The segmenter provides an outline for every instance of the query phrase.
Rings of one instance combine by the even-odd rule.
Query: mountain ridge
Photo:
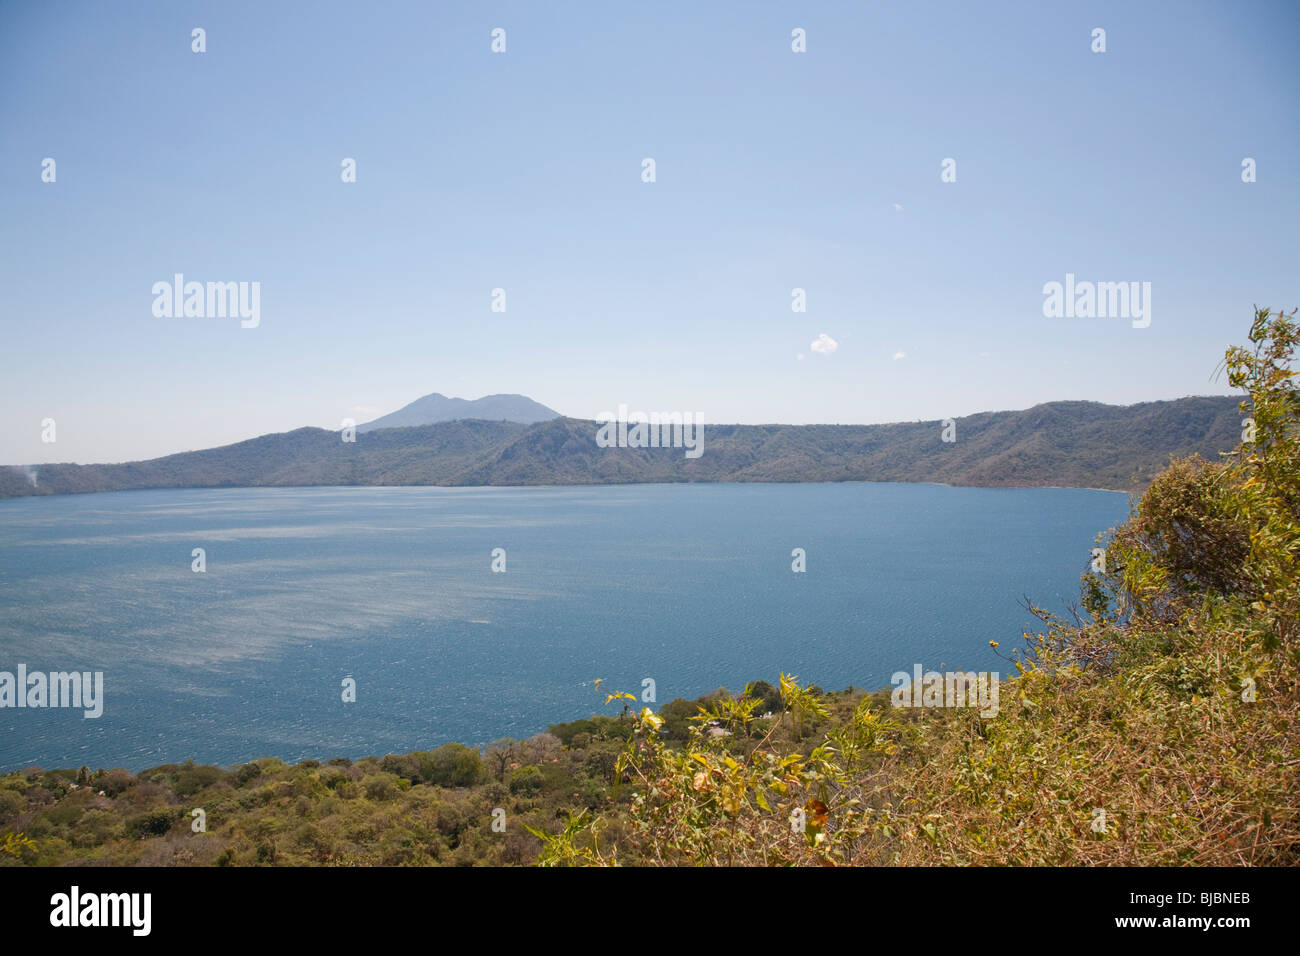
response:
[[[469,419],[498,420],[529,424],[560,417],[559,413],[521,394],[513,393],[498,393],[471,400],[447,396],[434,392],[416,399],[399,409],[356,427],[359,433],[394,427],[407,427],[434,424],[446,421]]]
[[[560,417],[532,424],[462,418],[428,425],[374,429],[344,443],[339,432],[306,427],[204,450],[121,464],[0,466],[0,498],[154,488],[253,487],[359,485],[506,486],[668,482],[725,482],[918,481],[981,487],[1073,487],[1131,491],[1142,489],[1172,458],[1197,453],[1211,459],[1236,447],[1240,439],[1239,399],[1229,396],[1201,396],[1123,406],[1073,401],[1041,404],[1022,411],[983,412],[955,420],[956,441],[942,442],[940,421],[858,425],[704,425],[703,454],[690,460],[681,448],[602,448],[596,442],[598,422]]]

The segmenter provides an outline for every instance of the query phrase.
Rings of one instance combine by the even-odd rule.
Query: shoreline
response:
[[[1084,490],[1129,495],[1141,495],[1139,490],[1067,485],[967,485],[936,481],[902,481],[859,479],[844,479],[831,481],[819,480],[800,481],[758,480],[703,481],[685,480],[618,482],[559,482],[540,484],[313,484],[160,486],[87,491],[66,491],[13,495],[0,495],[0,503],[17,500],[60,498],[93,495],[108,495],[163,491],[243,491],[281,489],[290,490],[325,489],[337,490],[354,488],[370,490],[408,488],[441,489],[505,489],[538,490],[556,488],[645,487],[664,485],[810,485],[877,484],[923,485],[960,489],[1020,491],[1027,490]]]

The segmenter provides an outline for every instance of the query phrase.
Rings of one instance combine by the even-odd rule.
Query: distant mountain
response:
[[[869,481],[934,482],[973,486],[1055,486],[1139,490],[1167,465],[1170,457],[1198,453],[1210,459],[1239,445],[1242,417],[1234,397],[1194,397],[1120,407],[1090,402],[1053,402],[1022,411],[988,412],[956,419],[955,442],[944,442],[938,421],[876,425],[705,425],[702,455],[691,460],[680,448],[603,448],[596,444],[597,423],[561,417],[528,425],[499,420],[458,420],[407,428],[380,428],[343,443],[339,432],[308,427],[213,449],[124,464],[0,467],[0,497],[150,488],[322,485],[535,485],[654,482],[790,482]]]
[[[473,419],[531,424],[561,417],[557,412],[520,394],[494,394],[474,400],[447,397],[435,392],[418,399],[398,410],[357,427],[357,432],[366,432],[386,428],[420,426],[455,420]]]

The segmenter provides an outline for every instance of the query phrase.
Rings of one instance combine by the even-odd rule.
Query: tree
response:
[[[540,769],[533,765],[528,765],[518,769],[512,773],[509,786],[511,793],[526,796],[533,796],[544,788],[544,777]]]
[[[555,735],[548,733],[541,733],[517,743],[517,750],[520,762],[539,765],[545,763],[551,762],[559,756],[563,748],[561,741]]]
[[[483,765],[479,754],[476,750],[457,743],[448,743],[430,752],[427,767],[427,778],[431,782],[446,787],[464,787],[471,786],[479,782],[483,775]]]
[[[498,781],[504,782],[506,771],[510,763],[515,760],[515,748],[516,742],[510,737],[496,739],[484,749],[484,758],[495,773]]]

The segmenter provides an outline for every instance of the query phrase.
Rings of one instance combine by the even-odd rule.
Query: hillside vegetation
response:
[[[1252,348],[1230,348],[1225,361],[1231,385],[1248,390],[1252,415],[1236,452],[1220,461],[1181,460],[1155,479],[1124,526],[1098,539],[1105,557],[1084,577],[1079,619],[1065,622],[1039,610],[1046,629],[1006,656],[1018,675],[1003,692],[999,714],[987,720],[970,708],[894,709],[869,696],[848,709],[781,677],[781,715],[764,721],[752,693],[714,704],[684,748],[662,738],[660,717],[643,709],[616,771],[634,793],[625,808],[571,819],[561,834],[548,836],[542,859],[547,864],[981,864],[985,865],[1292,864],[1300,861],[1300,699],[1296,680],[1300,656],[1300,405],[1291,363],[1300,337],[1292,317],[1260,310],[1249,331]]]
[[[705,425],[702,455],[691,460],[681,448],[598,447],[596,422],[559,418],[530,425],[499,421],[459,420],[418,427],[359,430],[355,442],[342,442],[340,433],[311,428],[265,436],[224,447],[123,464],[99,465],[49,464],[26,469],[0,466],[0,497],[138,489],[326,485],[531,485],[660,482],[734,482],[918,481],[977,486],[1051,486],[1140,490],[1175,456],[1198,454],[1211,458],[1236,446],[1241,429],[1238,402],[1230,397],[1197,397],[1123,407],[1087,402],[1055,402],[1020,411],[982,413],[955,420],[955,441],[944,442],[941,421],[864,426]]]
[[[1234,451],[1215,461],[1194,456],[1174,463],[1153,481],[1123,526],[1098,536],[1099,560],[1083,578],[1080,606],[1070,621],[1036,610],[1044,628],[1004,654],[1014,678],[1003,685],[997,715],[983,718],[974,708],[894,708],[889,691],[824,693],[789,676],[689,702],[673,701],[655,713],[619,691],[604,702],[623,713],[560,725],[526,742],[499,741],[481,752],[452,743],[430,752],[292,766],[267,758],[229,770],[183,763],[143,772],[31,769],[0,777],[0,865],[108,862],[170,864],[348,864],[741,865],[1295,865],[1300,859],[1300,404],[1292,363],[1300,335],[1293,317],[1260,310],[1251,325],[1250,347],[1229,349],[1225,363],[1230,383],[1247,391],[1250,418]],[[207,832],[192,831],[195,808],[205,810]]]

